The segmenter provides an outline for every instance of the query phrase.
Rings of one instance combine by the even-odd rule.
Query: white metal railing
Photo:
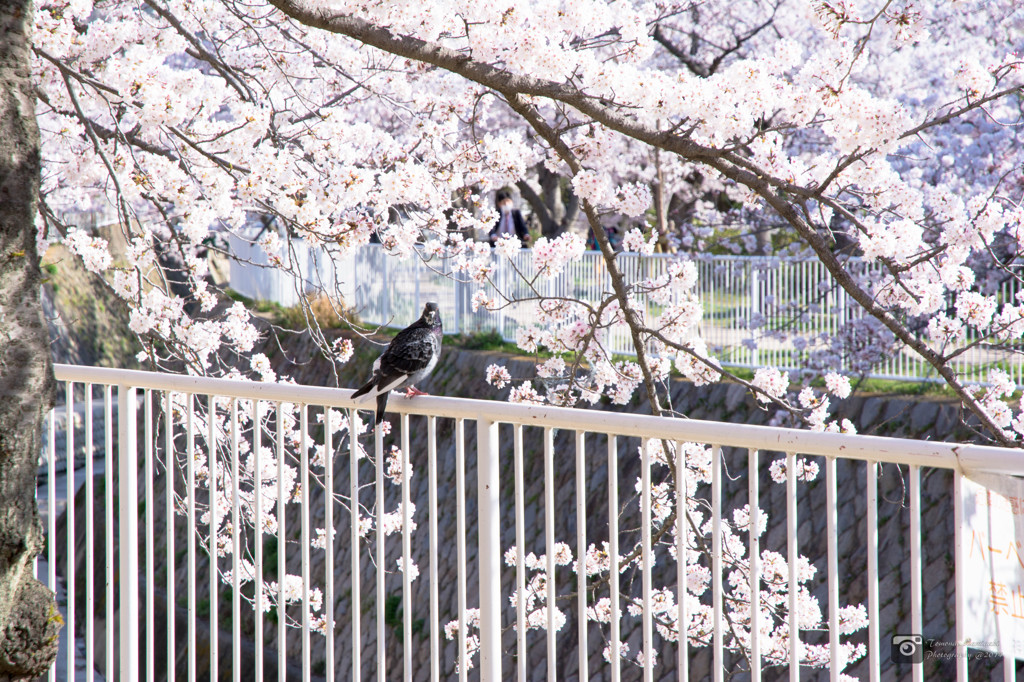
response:
[[[695,642],[655,644],[652,567],[670,562],[664,542],[652,541],[652,452],[657,441],[675,443],[677,484],[689,465],[680,442],[711,446],[709,503],[713,628],[710,638],[714,678],[719,681],[729,660],[723,598],[728,573],[721,540],[730,509],[749,502],[756,525],[765,458],[774,451],[786,460],[785,505],[767,512],[785,516],[785,547],[774,546],[771,534],[750,533],[749,556],[771,549],[797,563],[797,510],[809,502],[808,491],[797,487],[798,457],[824,464],[827,520],[826,581],[814,588],[826,605],[832,661],[839,653],[839,609],[847,594],[839,572],[838,525],[863,530],[867,590],[868,656],[859,670],[875,681],[888,666],[880,634],[923,625],[921,513],[926,504],[954,501],[957,653],[967,651],[961,633],[964,542],[960,537],[962,475],[977,471],[1024,474],[1019,451],[983,447],[443,397],[391,398],[389,409],[400,415],[391,437],[376,429],[370,434],[372,462],[354,438],[344,447],[334,427],[368,405],[351,401],[351,390],[57,365],[70,415],[78,397],[90,404],[97,389],[104,404],[104,477],[92,481],[93,409],[87,404],[82,425],[66,422],[67,470],[75,470],[75,431],[85,434],[85,609],[76,611],[76,504],[67,504],[67,545],[56,544],[55,479],[56,428],[52,413],[47,424],[47,473],[40,495],[46,499],[48,546],[40,579],[57,588],[57,568],[67,589],[66,670],[83,663],[73,640],[84,636],[84,666],[93,671],[96,641],[104,641],[107,679],[198,679],[227,664],[236,681],[251,664],[254,677],[263,680],[276,660],[279,680],[291,679],[287,661],[301,660],[293,674],[309,681],[315,671],[325,679],[413,679],[413,662],[429,658],[429,680],[449,678],[457,661],[461,679],[467,679],[466,619],[460,619],[456,647],[441,645],[441,627],[476,601],[479,607],[479,656],[474,673],[482,680],[530,679],[536,658],[546,658],[548,680],[564,676],[565,652],[576,646],[580,678],[621,679],[620,641],[631,640],[646,653],[660,649],[659,667],[676,665],[683,680]],[[879,466],[889,463],[908,468],[910,594],[897,590],[898,609],[879,611]],[[610,664],[588,646],[595,636],[584,616],[597,588],[584,570],[574,577],[554,564],[557,530],[571,536],[570,514],[555,515],[564,498],[575,501],[576,558],[602,536],[610,543],[607,592],[611,606]],[[555,609],[547,609],[544,642],[527,633],[524,598],[512,614],[504,612],[511,586],[526,594],[524,556],[546,552],[546,603],[555,603],[558,593],[576,591],[575,598],[559,601],[577,627],[556,631]],[[385,446],[392,441],[401,446],[400,544],[386,536],[384,468]],[[418,482],[426,478],[426,531],[411,534],[410,463],[415,458]],[[620,584],[622,539],[641,549],[644,569],[630,584]],[[679,622],[690,623],[683,568],[657,572],[677,596]],[[397,550],[407,568],[414,552],[429,567],[425,589],[404,569],[400,584],[390,571]],[[632,519],[641,521],[639,539],[619,521],[637,478],[643,481]],[[222,580],[231,584],[230,639],[218,637],[218,618],[230,613],[216,603]],[[250,592],[286,608],[271,628],[262,608],[241,607]],[[276,542],[278,590],[265,592],[266,541]],[[866,516],[840,508],[836,493],[861,487]],[[365,542],[359,516],[373,484],[374,538]],[[312,562],[310,524],[323,521],[324,562]],[[921,475],[949,469],[949,486],[923,494]],[[527,537],[527,503],[544,514],[544,532]],[[675,518],[679,557],[694,551],[681,514]],[[337,585],[335,560],[337,551],[349,551],[348,584]],[[300,563],[299,597],[287,598],[284,574]],[[94,517],[103,511],[105,558],[95,556]],[[387,610],[389,586],[400,591],[401,630]],[[449,529],[455,515],[455,563],[439,535],[439,522]],[[502,567],[503,535],[517,549],[515,567]],[[199,658],[198,628],[209,624],[209,659]],[[743,488],[724,472],[733,462],[750,473]],[[199,570],[211,553],[216,556],[207,588],[199,584]],[[796,629],[796,571],[790,577],[790,624]],[[467,528],[476,525],[477,558],[468,561]],[[642,597],[642,613],[632,618],[619,602]],[[466,456],[475,452],[477,485],[466,482]],[[314,623],[315,593],[321,584],[327,607]],[[276,527],[269,523],[271,492],[262,476],[276,486]],[[756,633],[749,642],[750,661],[766,655]],[[286,470],[294,467],[300,490],[286,494]],[[186,613],[186,640],[177,639],[179,601]],[[216,531],[220,512],[230,515],[229,538]],[[750,585],[759,585],[762,570],[757,559],[750,564]],[[297,505],[300,529],[296,535],[285,505]],[[422,615],[424,635],[414,637],[413,610]],[[158,593],[166,606],[165,622],[155,620]],[[244,535],[246,518],[259,530],[254,543]],[[79,484],[67,477],[67,500],[74,500]],[[966,658],[956,661],[958,679],[967,680]],[[254,661],[242,658],[244,641],[251,641]],[[184,553],[176,543],[176,528],[187,536]],[[518,623],[514,644],[502,629]],[[113,431],[112,397],[116,390],[117,430]],[[112,625],[115,589],[120,620]],[[848,479],[838,488],[837,462]],[[467,427],[475,430],[475,447],[466,441]],[[329,635],[311,642],[311,632],[322,629]],[[792,665],[789,679],[799,679],[801,666]],[[885,513],[903,512],[899,499]],[[1006,658],[1005,670],[1012,680],[1013,660]],[[117,476],[115,533],[113,474]],[[576,452],[555,454],[556,443]],[[231,659],[217,646],[227,640]],[[171,653],[157,669],[160,651]],[[680,495],[678,512],[691,501]],[[224,488],[225,500],[208,492]]]
[[[697,290],[705,309],[699,333],[722,365],[736,367],[774,366],[796,371],[812,365],[883,378],[911,380],[936,379],[933,369],[912,351],[895,352],[887,343],[888,331],[865,320],[865,315],[818,260],[708,255],[694,257],[699,271]],[[342,297],[363,322],[401,328],[416,320],[426,300],[438,301],[448,334],[495,330],[507,341],[514,341],[518,327],[538,324],[533,304],[510,305],[496,312],[471,311],[471,296],[482,287],[450,273],[449,265],[441,260],[427,261],[415,256],[402,260],[388,255],[379,243],[356,248],[338,261],[295,240],[283,256],[296,274],[266,267],[266,254],[249,242],[232,236],[231,249],[245,259],[231,264],[231,286],[242,294],[288,306],[297,304],[304,292],[318,290]],[[511,261],[494,253],[490,288],[517,299],[536,294],[598,301],[612,289],[601,253],[593,251],[568,264],[560,276],[540,281],[533,293],[518,273],[533,277],[532,252],[526,248]],[[1009,372],[1014,381],[1024,384],[1024,355],[978,344],[954,360],[954,366],[970,382],[987,381],[988,368],[998,366]],[[674,256],[619,253],[616,260],[630,282],[660,276]],[[635,355],[629,333],[619,328],[608,339],[611,353]],[[995,292],[1000,302],[1015,303],[1019,287],[1014,279],[1000,284]],[[848,267],[869,286],[878,268],[853,260]],[[845,351],[832,353],[823,335],[843,338]],[[972,329],[961,343],[972,344],[978,337]],[[658,314],[657,306],[647,302],[648,318]]]

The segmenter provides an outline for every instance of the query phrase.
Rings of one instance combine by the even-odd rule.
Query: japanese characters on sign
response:
[[[962,533],[964,578],[962,588],[965,592],[964,635],[968,646],[1024,659],[1024,480],[1004,475],[979,474],[964,478],[961,491],[964,514]]]

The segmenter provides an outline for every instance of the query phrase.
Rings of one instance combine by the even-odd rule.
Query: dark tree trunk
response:
[[[529,204],[533,215],[540,224],[542,236],[551,238],[559,233],[559,224],[553,217],[543,198],[535,192],[531,186],[524,180],[517,181],[517,186],[523,199]]]
[[[579,201],[563,177],[547,169],[541,162],[535,168],[541,190],[539,195],[524,179],[516,183],[523,198],[530,206],[533,214],[540,224],[542,235],[552,239],[566,231],[576,219],[579,213]]]
[[[52,407],[55,388],[47,333],[40,300],[40,271],[34,224],[40,176],[40,151],[30,67],[32,9],[29,0],[5,0],[0,6],[0,680],[30,679],[45,672],[56,657],[58,636],[62,623],[52,592],[32,577],[33,560],[45,543],[35,500],[35,480],[44,413]]]

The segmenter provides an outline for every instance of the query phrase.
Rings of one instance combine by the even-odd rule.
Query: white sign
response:
[[[1020,659],[1024,658],[1024,479],[1006,475],[975,474],[962,480],[964,579],[966,613],[960,615],[964,621],[964,635],[968,646]]]

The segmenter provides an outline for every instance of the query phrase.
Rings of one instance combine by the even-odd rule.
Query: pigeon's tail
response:
[[[376,376],[356,391],[352,396],[352,398],[357,398],[362,396],[368,393],[375,386]]]
[[[388,399],[389,393],[386,391],[379,394],[377,397],[376,424],[380,424],[383,420]]]

